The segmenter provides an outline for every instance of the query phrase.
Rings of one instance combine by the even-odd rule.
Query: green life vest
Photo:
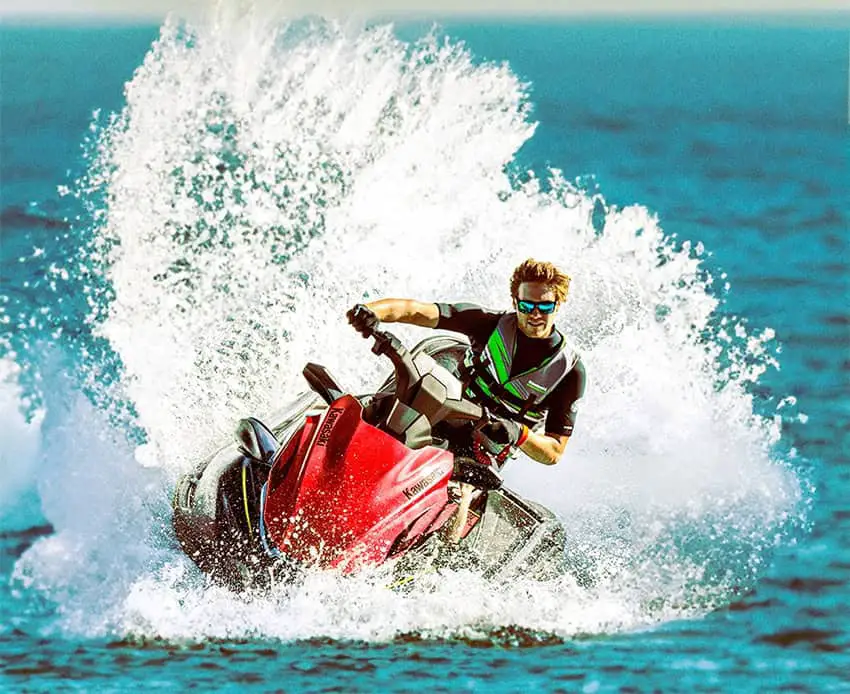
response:
[[[516,351],[518,326],[516,314],[508,313],[501,317],[482,354],[476,357],[471,350],[466,355],[464,365],[470,377],[467,386],[467,393],[481,402],[486,406],[525,424],[532,428],[543,420],[545,412],[539,407],[543,400],[548,396],[575,365],[578,355],[566,345],[566,340],[562,339],[557,351],[536,367],[511,377],[511,369]]]

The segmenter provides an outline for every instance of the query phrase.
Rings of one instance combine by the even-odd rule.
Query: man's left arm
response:
[[[569,437],[565,435],[549,434],[540,434],[529,431],[525,440],[520,446],[520,450],[534,460],[546,465],[553,465],[558,463],[566,447]]]
[[[586,379],[585,369],[580,359],[548,398],[550,400],[545,425],[545,435],[529,431],[524,439],[520,438],[520,450],[534,460],[547,465],[553,465],[558,463],[572,434],[578,408],[577,403],[584,395]]]

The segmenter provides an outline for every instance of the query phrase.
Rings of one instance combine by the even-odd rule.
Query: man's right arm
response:
[[[381,322],[401,322],[429,328],[436,328],[440,316],[438,306],[434,303],[425,303],[408,299],[387,298],[368,303],[366,307],[370,309]]]

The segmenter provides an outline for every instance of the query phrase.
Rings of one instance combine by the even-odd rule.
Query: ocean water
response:
[[[847,16],[811,20],[481,21],[347,25],[224,10],[207,23],[130,27],[0,26],[0,151],[2,251],[0,311],[0,689],[7,691],[245,690],[268,691],[850,691],[850,482],[847,24]],[[448,572],[410,595],[391,592],[381,571],[349,578],[319,573],[269,596],[236,596],[208,584],[178,549],[170,528],[169,497],[177,475],[228,437],[238,417],[269,414],[303,389],[299,373],[306,360],[322,361],[355,391],[376,383],[386,369],[346,325],[343,311],[357,300],[388,295],[506,305],[508,272],[526,256],[550,258],[573,276],[573,289],[558,323],[583,353],[592,379],[575,434],[561,463],[551,469],[520,458],[508,471],[508,484],[557,511],[569,532],[567,552],[583,579],[488,585],[473,575]],[[398,333],[410,343],[424,332],[404,327]]]

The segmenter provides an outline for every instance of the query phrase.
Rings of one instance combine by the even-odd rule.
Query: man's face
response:
[[[543,314],[536,306],[530,314],[518,311],[517,301],[546,302],[556,302],[555,292],[546,284],[535,282],[525,282],[519,285],[517,297],[514,301],[514,306],[517,311],[518,326],[525,335],[531,338],[547,338],[553,330],[555,316],[559,307],[557,303],[555,311],[549,314]]]

